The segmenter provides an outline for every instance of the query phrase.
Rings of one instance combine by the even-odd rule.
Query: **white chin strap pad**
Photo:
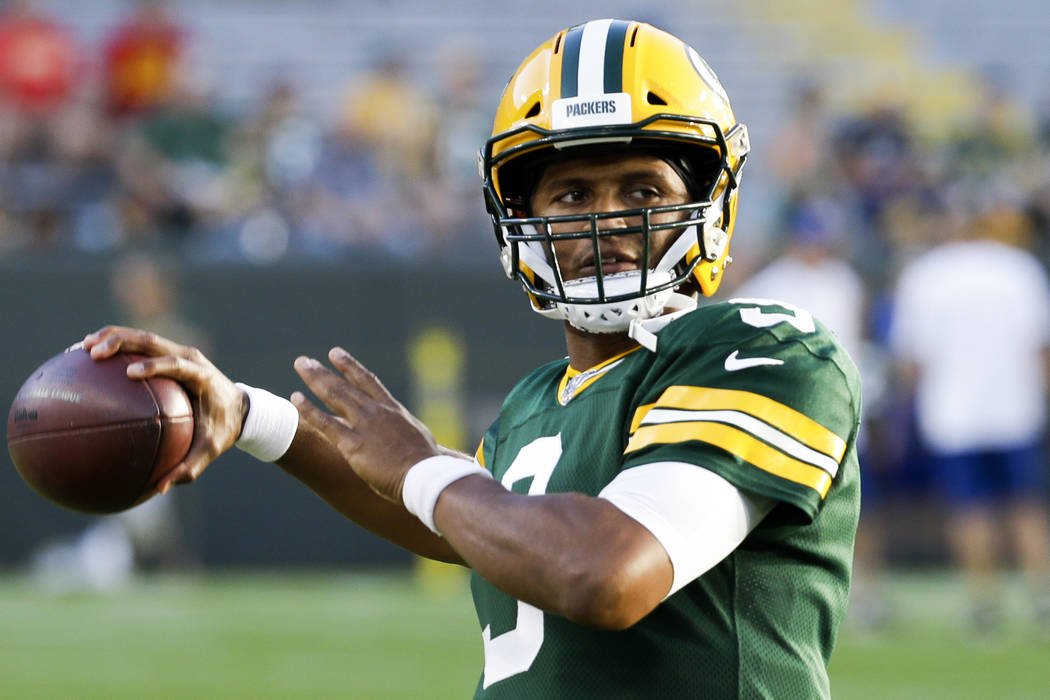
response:
[[[605,303],[556,303],[565,318],[573,327],[592,333],[614,333],[626,331],[633,320],[651,318],[662,314],[667,301],[674,292],[671,288],[662,291],[622,301]],[[604,277],[604,290],[607,297],[641,292],[641,271],[634,270],[610,275]],[[599,298],[596,276],[564,282],[565,294],[572,298]],[[653,287],[668,283],[674,278],[670,271],[649,271],[648,286]]]
[[[604,277],[605,296],[619,296],[625,294],[638,293],[638,297],[619,302],[603,303],[558,303],[557,307],[561,310],[565,319],[575,328],[592,333],[617,333],[627,331],[633,321],[649,319],[663,315],[668,304],[674,294],[673,288],[641,295],[641,271],[629,271]],[[697,242],[697,227],[695,224],[685,229],[671,245],[647,277],[647,289],[652,289],[669,283],[674,279],[674,267]],[[567,296],[577,298],[599,298],[596,277],[568,281],[564,285]]]

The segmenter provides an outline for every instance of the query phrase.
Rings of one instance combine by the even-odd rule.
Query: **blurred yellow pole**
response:
[[[466,435],[463,378],[466,350],[464,341],[452,330],[441,326],[431,326],[420,330],[408,342],[408,358],[412,382],[413,412],[431,431],[439,444],[461,451],[466,451]],[[466,570],[460,567],[418,557],[415,566],[416,581],[428,592],[445,593],[459,589],[466,577]]]

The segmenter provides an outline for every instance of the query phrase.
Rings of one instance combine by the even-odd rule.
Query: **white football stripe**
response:
[[[604,94],[604,73],[606,42],[612,19],[589,21],[584,27],[581,39],[578,69],[578,97]]]
[[[809,447],[783,432],[748,414],[736,411],[722,411],[667,409],[651,409],[642,421],[641,425],[694,421],[711,421],[733,425],[771,444],[790,456],[820,468],[833,477],[837,474],[838,464],[833,458]]]

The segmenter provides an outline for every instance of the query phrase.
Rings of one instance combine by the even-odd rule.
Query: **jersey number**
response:
[[[782,322],[787,322],[803,333],[812,333],[815,329],[815,325],[812,315],[806,310],[785,302],[767,299],[749,299],[739,298],[730,300],[730,303],[756,305],[773,305],[788,309],[792,313],[774,312],[768,312],[757,306],[751,306],[740,310],[740,317],[743,322],[754,327],[763,328],[770,327]]]
[[[518,600],[517,605],[517,620],[516,627],[495,637],[491,637],[491,625],[486,625],[482,632],[485,664],[483,679],[483,688],[529,669],[539,652],[543,642],[544,632],[543,611]],[[551,474],[562,454],[561,434],[551,437],[538,438],[521,449],[502,478],[500,483],[509,490],[515,482],[529,477],[533,479],[528,491],[529,495],[545,494]]]

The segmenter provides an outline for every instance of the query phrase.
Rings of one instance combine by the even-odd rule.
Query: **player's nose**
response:
[[[607,230],[624,229],[641,224],[639,216],[628,217],[623,213],[630,208],[615,192],[607,192],[596,198],[594,213],[603,215],[598,219],[597,226],[600,230]]]

